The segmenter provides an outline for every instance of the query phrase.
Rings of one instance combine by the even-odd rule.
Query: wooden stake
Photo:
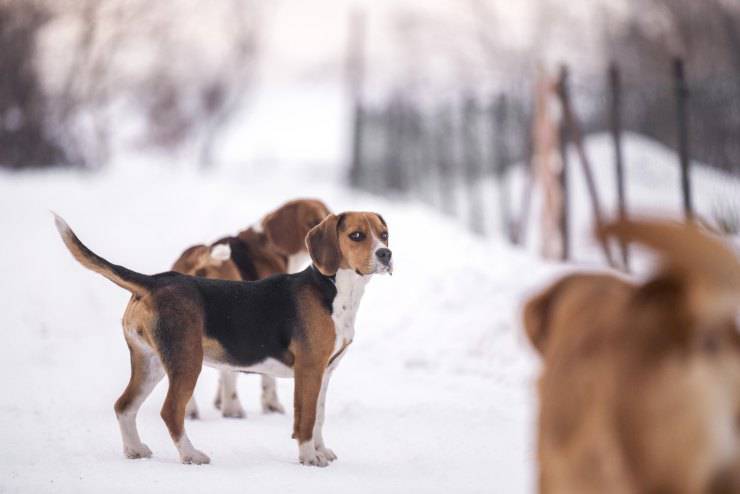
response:
[[[563,112],[563,117],[573,143],[575,145],[586,181],[587,186],[596,224],[600,227],[604,223],[601,205],[592,172],[592,168],[585,150],[580,129],[571,103],[568,82],[568,67],[564,65],[561,69],[558,91],[559,97],[561,101]],[[606,260],[610,267],[616,267],[609,245],[604,239],[600,241]]]

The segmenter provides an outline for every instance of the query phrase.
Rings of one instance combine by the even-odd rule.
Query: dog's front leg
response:
[[[302,366],[297,365],[295,369],[294,406],[295,413],[294,418],[294,430],[293,437],[298,441],[299,449],[299,460],[301,464],[324,467],[328,465],[330,460],[326,457],[325,453],[317,450],[314,435],[314,428],[316,424],[317,412],[317,407],[324,377],[325,367],[320,365]]]
[[[323,437],[323,427],[325,415],[325,403],[328,385],[333,371],[328,368],[323,374],[322,382],[317,404],[317,414],[313,432],[315,448],[318,453],[323,455],[330,462],[337,459],[337,455],[330,449],[326,447]]]

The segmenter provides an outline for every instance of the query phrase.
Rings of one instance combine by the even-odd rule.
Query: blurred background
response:
[[[643,207],[700,213],[714,224],[736,232],[739,214],[734,192],[706,192],[706,183],[682,185],[681,167],[694,162],[729,175],[740,172],[740,4],[733,0],[587,0],[339,1],[296,1],[222,0],[206,3],[193,0],[1,0],[0,5],[0,69],[0,166],[11,171],[68,167],[84,173],[143,164],[175,170],[232,171],[242,176],[270,167],[309,169],[370,193],[424,202],[462,222],[477,234],[500,234],[515,243],[532,243],[549,256],[570,258],[575,247],[567,245],[581,219]],[[588,188],[588,174],[597,187]]]
[[[282,492],[532,492],[536,484],[534,434],[536,359],[520,328],[519,306],[533,290],[566,271],[606,266],[641,273],[645,256],[619,245],[598,245],[591,236],[594,223],[619,215],[658,214],[677,219],[693,218],[737,240],[740,229],[740,3],[736,0],[33,0],[0,0],[0,230],[5,241],[0,263],[0,326],[11,335],[0,348],[3,380],[0,413],[0,492],[148,492],[172,484],[185,493],[202,484],[223,492],[243,492],[243,487]],[[186,247],[236,233],[295,197],[319,197],[333,210],[374,210],[388,221],[395,266],[393,277],[376,277],[365,292],[352,351],[333,380],[327,411],[327,439],[342,459],[324,475],[297,468],[288,417],[260,414],[258,379],[240,378],[248,421],[223,420],[211,405],[217,374],[204,370],[195,389],[203,419],[187,423],[195,443],[215,459],[206,470],[181,468],[159,416],[164,386],[143,407],[139,423],[155,458],[141,465],[123,461],[111,406],[127,382],[130,360],[117,328],[129,294],[79,267],[58,240],[48,209],[62,214],[87,245],[110,260],[145,273],[165,272]],[[292,406],[292,381],[282,379],[277,390],[287,410]]]

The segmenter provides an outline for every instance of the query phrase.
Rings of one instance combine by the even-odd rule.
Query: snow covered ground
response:
[[[136,162],[97,174],[80,175],[61,171],[0,175],[0,228],[4,245],[0,259],[0,324],[6,335],[0,350],[0,492],[322,492],[326,493],[465,492],[521,493],[534,491],[534,383],[538,362],[521,333],[518,313],[524,295],[570,267],[544,263],[531,252],[515,250],[498,240],[470,236],[463,227],[419,204],[381,199],[344,189],[334,172],[290,166],[223,167],[217,174],[169,170]],[[148,274],[166,270],[184,247],[241,229],[284,201],[299,196],[321,197],[335,210],[377,210],[388,220],[396,270],[393,277],[378,277],[369,284],[358,318],[355,342],[332,380],[327,405],[326,440],[341,458],[324,470],[300,466],[291,432],[291,416],[260,414],[258,377],[240,377],[240,391],[249,416],[246,420],[223,419],[210,404],[216,388],[216,371],[205,369],[195,390],[204,419],[186,424],[193,443],[213,458],[210,466],[182,466],[158,413],[167,386],[161,383],[143,407],[139,417],[140,433],[155,455],[149,460],[124,460],[112,406],[129,379],[129,357],[120,331],[120,319],[129,294],[78,265],[65,250],[54,229],[49,208],[61,214],[92,249],[111,260]],[[632,207],[676,215],[680,206],[674,156],[637,137],[627,143],[628,194]],[[738,180],[697,168],[695,175],[697,203],[703,215],[716,200],[734,201],[740,189]],[[599,251],[585,242],[589,213],[581,183],[573,183],[575,210],[575,251],[580,265],[599,264]],[[606,141],[589,140],[597,168],[611,162]],[[292,409],[292,381],[281,380],[278,392],[287,409]],[[608,172],[598,174],[606,204],[613,202]]]
[[[529,492],[533,488],[533,380],[537,363],[517,327],[521,295],[559,270],[497,242],[477,239],[423,207],[364,196],[337,186],[336,176],[292,168],[250,173],[197,174],[131,166],[83,177],[71,172],[0,174],[0,222],[4,243],[0,266],[2,304],[0,323],[6,334],[0,353],[3,390],[0,404],[0,492],[292,492]],[[128,381],[129,359],[119,325],[128,294],[105,279],[80,267],[64,248],[53,227],[49,208],[63,215],[85,243],[110,260],[150,274],[167,269],[184,247],[241,229],[283,201],[298,196],[321,196],[335,211],[371,209],[383,213],[389,224],[396,269],[393,277],[377,277],[369,285],[359,313],[355,343],[335,375],[329,394],[325,437],[340,459],[324,470],[299,466],[289,416],[260,414],[257,377],[242,376],[239,387],[249,416],[246,420],[222,419],[211,405],[216,383],[216,371],[205,369],[196,390],[204,419],[186,424],[194,444],[212,457],[212,465],[182,466],[159,415],[166,385],[161,383],[140,411],[139,424],[142,437],[155,453],[151,460],[124,460],[112,405]],[[281,380],[278,393],[288,409],[292,408],[292,381]]]

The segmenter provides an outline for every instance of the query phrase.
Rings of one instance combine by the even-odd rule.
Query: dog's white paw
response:
[[[245,418],[246,414],[239,400],[235,399],[236,400],[230,400],[225,403],[221,403],[221,413],[224,418]]]
[[[194,401],[190,400],[186,408],[186,418],[193,420],[198,420],[200,417],[198,408]]]
[[[181,462],[184,464],[196,464],[194,465],[209,464],[211,459],[204,453],[195,449],[192,449],[185,454],[181,455]]]
[[[323,455],[329,462],[333,462],[334,461],[338,458],[336,454],[330,449],[323,446],[318,446],[320,447],[316,447],[317,454]]]
[[[148,446],[143,443],[137,446],[124,446],[124,453],[127,459],[132,459],[149,458],[152,456],[152,452]]]
[[[285,410],[283,406],[277,399],[277,397],[271,398],[264,398],[263,396],[262,403],[262,410],[264,414],[277,413],[284,414]]]
[[[325,467],[329,465],[329,461],[323,454],[314,450],[310,452],[302,452],[299,456],[299,460],[301,464],[308,466],[312,466]]]

